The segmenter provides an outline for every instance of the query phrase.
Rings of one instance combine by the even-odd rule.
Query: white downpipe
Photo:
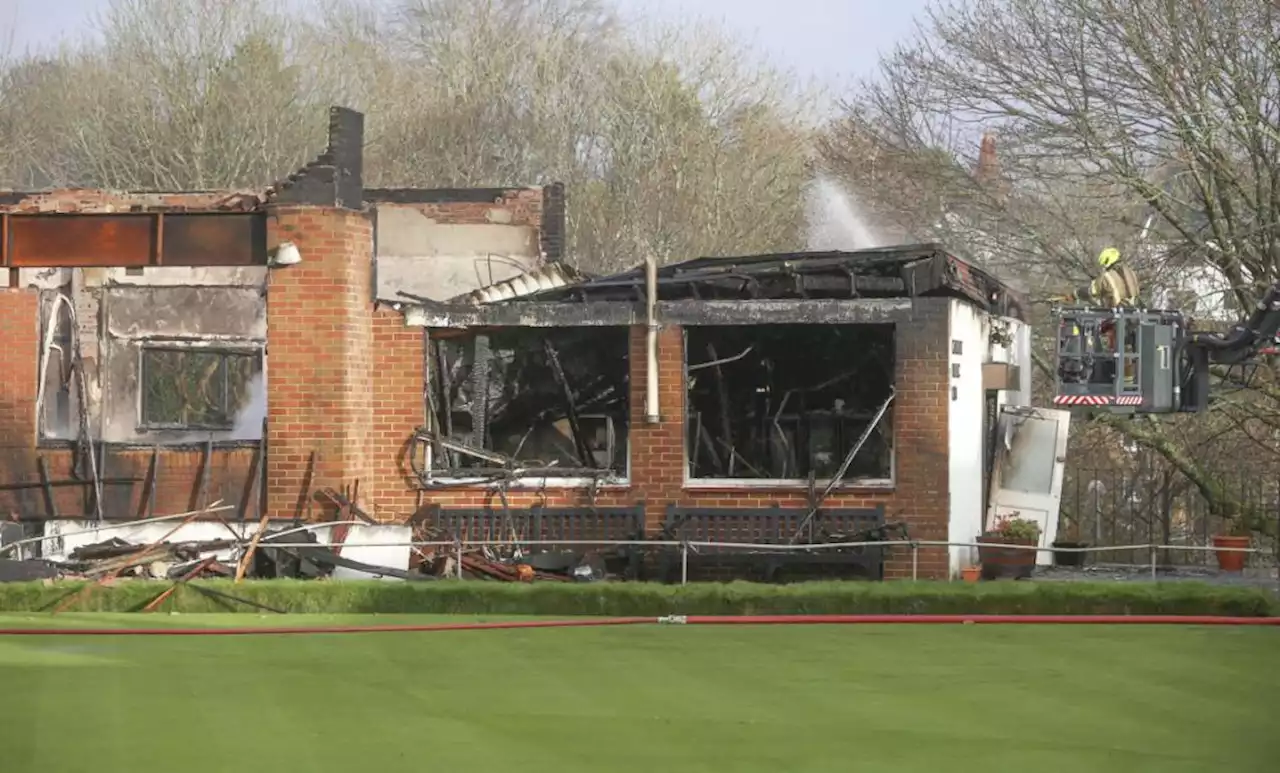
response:
[[[658,397],[659,391],[657,337],[658,327],[656,310],[657,294],[657,272],[656,259],[650,255],[645,258],[646,299],[647,324],[645,421],[649,424],[656,424],[660,421]]]

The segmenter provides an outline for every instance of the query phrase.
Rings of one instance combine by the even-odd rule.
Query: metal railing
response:
[[[403,547],[413,551],[435,548],[452,554],[455,559],[455,573],[460,580],[463,575],[463,557],[470,549],[492,547],[524,549],[537,547],[552,548],[577,547],[615,548],[619,547],[652,548],[678,548],[680,552],[681,584],[687,583],[690,553],[697,555],[702,548],[757,553],[789,553],[861,548],[905,548],[910,551],[911,579],[919,579],[920,553],[921,549],[959,547],[972,549],[989,548],[1068,554],[1112,554],[1124,551],[1147,552],[1151,579],[1158,579],[1161,552],[1206,553],[1241,553],[1271,558],[1271,568],[1277,566],[1277,550],[1270,548],[1256,547],[1238,548],[1201,545],[1144,543],[1123,545],[1072,547],[1034,546],[1006,543],[955,542],[936,540],[894,540],[791,544],[726,542],[701,540],[593,540],[571,539],[547,540],[412,540],[365,542],[279,541],[281,537],[311,532],[340,525],[365,526],[366,522],[353,520],[293,526],[267,535],[261,546],[275,548],[394,548]],[[93,533],[186,517],[200,510],[176,515],[118,524],[110,524],[72,532],[29,538],[5,545],[0,555],[22,545],[62,539],[69,536]],[[227,509],[215,507],[208,511]]]
[[[1139,470],[1098,469],[1069,466],[1062,490],[1061,507],[1064,520],[1058,531],[1058,540],[1069,533],[1092,545],[1126,547],[1132,543],[1159,543],[1208,544],[1214,534],[1222,533],[1231,526],[1231,520],[1215,514],[1200,490],[1179,473],[1159,465],[1151,466],[1139,463]],[[1280,477],[1243,469],[1227,477],[1217,475],[1217,480],[1230,492],[1233,501],[1263,520],[1274,524],[1276,534],[1280,534]],[[1192,557],[1185,552],[1173,557]]]
[[[1275,563],[1276,553],[1268,548],[1233,548],[1208,546],[1143,544],[1082,548],[1044,547],[1002,543],[954,542],[934,540],[894,540],[797,544],[737,543],[709,541],[632,540],[455,540],[451,541],[411,541],[350,543],[350,547],[365,548],[406,547],[412,549],[436,548],[449,549],[455,559],[456,576],[461,579],[463,575],[462,559],[468,549],[488,547],[522,548],[533,547],[600,547],[679,548],[681,555],[681,584],[688,583],[689,556],[702,548],[728,549],[756,553],[783,553],[871,547],[880,548],[905,547],[911,551],[912,580],[918,579],[920,549],[925,548],[995,548],[1054,553],[1095,553],[1146,550],[1150,556],[1150,571],[1152,579],[1157,579],[1160,565],[1158,559],[1160,551],[1223,552],[1267,556]],[[281,542],[273,540],[263,546],[283,548],[334,547],[339,545],[319,542]],[[298,527],[295,531],[304,531],[311,527]],[[317,524],[317,529],[332,524]]]

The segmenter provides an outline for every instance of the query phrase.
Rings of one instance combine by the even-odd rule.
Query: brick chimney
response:
[[[999,177],[999,163],[997,158],[995,137],[992,133],[988,132],[982,136],[979,155],[974,171],[974,175],[978,182],[983,184],[995,182]]]

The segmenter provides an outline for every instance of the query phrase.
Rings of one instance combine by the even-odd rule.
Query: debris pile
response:
[[[444,548],[422,565],[425,575],[439,578],[450,577],[508,582],[552,581],[557,582],[586,582],[607,579],[621,579],[616,575],[608,573],[605,560],[600,554],[592,553],[582,554],[569,551],[552,551],[529,553],[514,548],[499,550],[488,546],[461,550]]]
[[[186,582],[193,579],[220,578],[266,578],[321,579],[333,577],[337,570],[349,570],[344,576],[423,581],[454,577],[511,582],[595,580],[606,578],[606,561],[601,555],[558,551],[532,553],[513,542],[508,546],[461,546],[457,538],[422,512],[410,521],[414,543],[436,542],[444,545],[402,548],[410,557],[405,568],[377,565],[342,554],[353,522],[375,523],[345,495],[328,489],[319,494],[341,507],[337,522],[306,525],[297,522],[277,523],[270,530],[266,521],[246,531],[216,518],[219,506],[163,518],[176,523],[159,539],[144,544],[117,536],[76,546],[67,553],[35,558],[27,548],[75,536],[75,532],[52,536],[25,537],[10,530],[0,550],[0,583],[49,579],[80,579],[102,584],[125,578]],[[228,531],[224,539],[174,539],[180,529],[200,516],[212,517]],[[134,522],[90,529],[84,533],[141,525]],[[322,543],[314,529],[329,527],[329,543]]]
[[[106,541],[75,548],[58,567],[65,573],[89,579],[126,576],[160,579],[176,579],[186,575],[198,566],[201,576],[212,577],[234,576],[234,568],[206,556],[211,553],[223,552],[235,547],[235,540],[194,541],[141,545],[131,544],[119,538],[112,538]]]

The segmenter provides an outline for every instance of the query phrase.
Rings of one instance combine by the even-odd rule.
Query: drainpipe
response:
[[[647,329],[647,341],[645,423],[654,424],[659,423],[658,390],[659,392],[657,341],[658,326],[656,310],[657,288],[657,273],[656,260],[652,255],[647,255],[645,262]]]

